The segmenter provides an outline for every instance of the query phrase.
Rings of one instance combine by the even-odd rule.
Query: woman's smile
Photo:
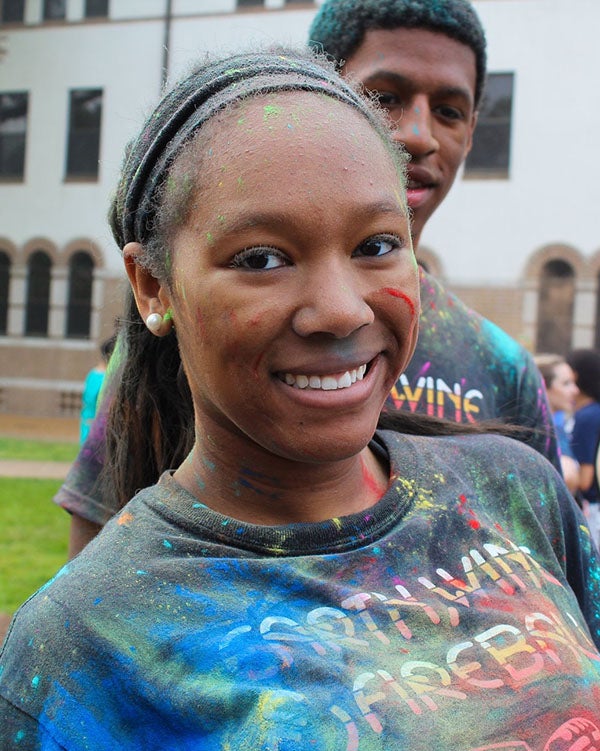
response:
[[[318,390],[329,391],[348,388],[358,381],[362,380],[367,369],[367,363],[351,370],[347,370],[340,374],[318,375],[295,374],[287,372],[284,374],[279,374],[280,379],[290,386],[300,389]]]

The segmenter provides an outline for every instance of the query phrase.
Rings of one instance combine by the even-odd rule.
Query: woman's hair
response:
[[[556,375],[556,369],[559,365],[566,364],[566,359],[561,355],[546,353],[534,355],[534,361],[541,374],[547,389],[551,388],[554,379]]]
[[[576,376],[576,382],[579,389],[582,393],[590,397],[600,403],[600,350],[594,349],[576,349],[569,353],[566,359]]]
[[[361,45],[367,32],[376,29],[392,30],[400,28],[418,28],[443,34],[469,47],[475,53],[476,65],[475,107],[479,104],[486,80],[486,42],[484,30],[470,0],[325,0],[316,14],[309,31],[309,45],[333,57],[339,64],[349,59]]]
[[[366,118],[379,135],[398,165],[400,182],[404,180],[405,153],[394,143],[381,112],[335,72],[332,66],[314,53],[278,49],[271,52],[236,55],[210,62],[198,68],[166,94],[146,122],[139,136],[129,144],[109,216],[114,238],[121,249],[129,242],[141,243],[142,253],[135,259],[168,286],[170,281],[169,241],[172,233],[186,217],[191,196],[197,193],[200,170],[190,156],[197,158],[196,140],[213,132],[206,126],[218,115],[223,118],[244,100],[273,92],[308,91],[345,103]],[[101,480],[103,497],[116,497],[122,506],[141,488],[155,483],[163,470],[179,466],[192,448],[194,437],[194,411],[189,387],[182,366],[176,334],[177,320],[169,335],[158,338],[147,329],[139,314],[133,295],[129,290],[126,313],[122,321],[123,361],[107,423],[104,468]],[[449,434],[478,431],[483,429],[401,414],[385,416],[386,426],[412,433]]]

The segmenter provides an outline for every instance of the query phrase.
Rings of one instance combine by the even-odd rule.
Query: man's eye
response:
[[[463,120],[464,118],[463,112],[459,109],[455,107],[447,105],[442,105],[437,108],[438,113],[443,117],[450,120]]]
[[[279,251],[273,248],[265,247],[248,248],[236,254],[230,264],[231,267],[251,270],[256,271],[269,270],[289,265],[288,259]]]
[[[401,99],[396,95],[389,92],[374,90],[370,92],[381,107],[388,110],[402,105]]]
[[[379,235],[367,239],[358,246],[352,256],[377,257],[383,256],[400,249],[404,246],[404,241],[397,236],[393,235]]]

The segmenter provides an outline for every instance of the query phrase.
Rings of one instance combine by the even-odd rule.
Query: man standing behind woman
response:
[[[595,467],[600,437],[600,351],[593,349],[576,349],[566,359],[574,372],[577,386],[579,391],[576,398],[573,430],[571,437],[571,443],[574,454],[580,465],[579,480],[579,487],[583,502],[583,509],[588,521],[591,533],[597,545],[600,545],[600,491]]]

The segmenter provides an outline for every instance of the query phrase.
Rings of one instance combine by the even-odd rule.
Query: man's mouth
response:
[[[428,185],[414,181],[409,181],[407,185],[407,201],[410,208],[414,209],[421,205],[429,196],[433,189],[433,185]]]
[[[280,374],[279,378],[291,387],[300,389],[329,391],[348,388],[358,381],[362,380],[367,370],[368,364],[363,364],[354,369],[348,370],[338,374],[314,375],[295,374],[289,373]]]

